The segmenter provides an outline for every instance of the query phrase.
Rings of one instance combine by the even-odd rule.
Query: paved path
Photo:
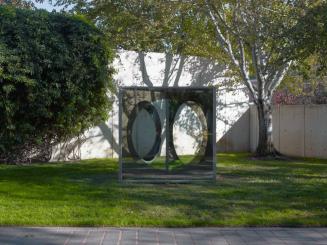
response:
[[[28,245],[49,244],[94,244],[98,245],[103,244],[124,245],[131,244],[135,245],[140,244],[170,244],[191,245],[200,244],[223,245],[240,245],[249,244],[253,245],[260,244],[269,245],[274,244],[278,245],[285,244],[301,245],[320,244],[327,244],[327,228],[232,228],[201,228],[179,229],[168,229],[164,228],[160,229],[134,228],[60,228],[32,228],[12,227],[8,228],[4,227],[0,229],[0,244],[24,244]]]

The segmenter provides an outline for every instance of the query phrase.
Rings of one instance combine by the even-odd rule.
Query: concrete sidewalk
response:
[[[279,244],[309,245],[312,244],[327,244],[327,228],[198,228],[176,229],[161,228],[157,229],[145,228],[49,228],[3,227],[0,230],[0,244],[26,244],[30,245],[45,244],[98,244],[96,245],[105,244],[116,245],[120,244],[124,245],[134,244],[167,244],[190,245],[200,244],[223,245],[266,244],[264,245]]]

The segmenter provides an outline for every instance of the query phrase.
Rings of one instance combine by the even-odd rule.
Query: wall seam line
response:
[[[303,138],[304,146],[303,144],[304,157],[306,157],[306,105],[304,105],[304,116],[303,131]]]

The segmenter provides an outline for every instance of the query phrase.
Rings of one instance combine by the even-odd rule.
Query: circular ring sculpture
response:
[[[155,159],[160,150],[162,129],[161,124],[159,113],[154,105],[148,101],[141,101],[134,107],[130,115],[127,128],[128,130],[128,134],[127,140],[129,149],[134,158],[143,160],[144,162],[149,163]],[[142,109],[146,110],[152,118],[154,122],[155,128],[156,133],[154,143],[152,147],[149,152],[142,157],[137,151],[133,142],[133,136],[132,132],[133,128],[133,125],[138,114]],[[173,122],[175,123],[181,109],[183,105],[189,106],[198,118],[201,124],[202,128],[201,136],[201,141],[198,146],[195,156],[188,162],[190,163],[195,162],[201,160],[205,155],[207,145],[208,137],[208,132],[207,121],[203,111],[197,103],[193,101],[186,101],[179,105],[178,109],[175,112]],[[176,151],[175,145],[173,142],[170,146],[175,153],[178,158],[179,157]],[[173,136],[174,132],[173,126],[170,134]]]
[[[119,181],[148,182],[164,182],[171,181],[178,182],[206,180],[216,180],[216,91],[214,87],[134,87],[121,87],[119,95]],[[164,153],[159,158],[160,152]],[[191,154],[184,157],[183,154]]]
[[[127,127],[128,132],[127,137],[128,149],[129,147],[130,152],[134,158],[140,159],[147,163],[153,161],[160,150],[161,140],[161,131],[162,131],[160,118],[159,113],[158,113],[156,108],[148,101],[141,101],[134,107],[130,115],[130,116]],[[138,114],[138,112],[142,110],[142,109],[146,110],[152,118],[154,122],[156,134],[154,143],[150,151],[143,157],[139,156],[139,155],[135,149],[133,142],[132,135],[132,131],[134,122]]]

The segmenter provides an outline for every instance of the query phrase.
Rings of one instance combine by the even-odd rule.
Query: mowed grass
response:
[[[25,167],[0,165],[0,225],[77,226],[153,226],[183,227],[192,226],[327,226],[327,160],[299,159],[287,161],[254,160],[247,154],[219,154],[217,168],[218,178],[216,183],[191,184],[163,184],[159,185],[141,184],[120,184],[117,180],[117,161],[112,159],[90,160],[73,163],[63,163],[26,166]]]

